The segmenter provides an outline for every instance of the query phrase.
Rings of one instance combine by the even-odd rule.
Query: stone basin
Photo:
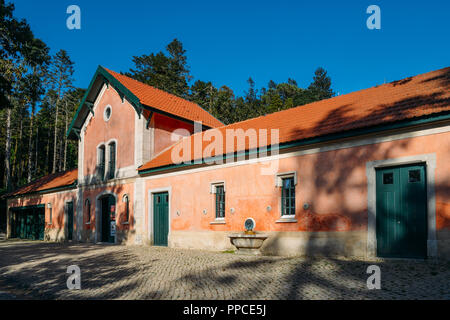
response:
[[[238,248],[236,253],[241,254],[248,254],[259,255],[261,254],[260,249],[263,244],[264,240],[268,238],[268,235],[260,233],[251,234],[241,233],[235,233],[227,235],[230,239],[231,244]]]

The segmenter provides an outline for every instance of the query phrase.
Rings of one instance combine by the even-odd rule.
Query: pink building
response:
[[[8,237],[28,237],[85,242],[105,242],[219,250],[233,249],[227,234],[243,231],[244,219],[254,218],[256,232],[263,232],[269,235],[262,248],[263,253],[287,255],[312,255],[316,254],[420,258],[433,257],[450,257],[450,67],[226,126],[195,104],[106,69],[99,67],[67,133],[79,140],[78,169],[42,178],[8,195]]]

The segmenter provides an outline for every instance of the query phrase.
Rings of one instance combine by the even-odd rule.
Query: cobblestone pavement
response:
[[[138,246],[120,246],[76,244],[72,245],[52,243],[21,241],[2,241],[0,245],[0,299],[213,299],[450,299],[450,261],[384,260],[365,261],[360,259],[346,258],[252,257],[226,253]],[[366,268],[374,263],[381,268],[381,290],[368,290],[366,284],[367,279]],[[76,264],[81,268],[81,290],[67,290],[67,266]]]

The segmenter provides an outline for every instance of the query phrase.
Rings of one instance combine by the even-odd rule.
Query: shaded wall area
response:
[[[11,208],[27,207],[41,205],[45,206],[45,231],[44,239],[54,241],[63,241],[67,239],[66,216],[66,202],[73,202],[74,217],[73,234],[75,235],[80,227],[76,222],[77,198],[77,194],[76,190],[72,189],[70,190],[45,194],[40,194],[28,195],[16,198],[10,198],[7,202],[8,209],[7,220],[7,231],[8,237],[12,236],[11,228],[12,222],[12,212]]]
[[[305,149],[304,154],[279,159],[278,164],[273,161],[215,168],[194,173],[149,177],[146,183],[146,190],[171,187],[171,204],[170,213],[172,246],[190,246],[183,239],[188,238],[199,245],[207,242],[207,237],[211,239],[209,248],[225,249],[228,244],[227,232],[244,230],[243,224],[246,218],[251,217],[256,220],[256,231],[273,232],[270,242],[274,249],[267,248],[269,252],[277,252],[276,248],[292,247],[301,254],[315,252],[319,249],[329,247],[342,253],[363,254],[366,247],[368,220],[368,205],[366,163],[371,161],[397,158],[431,153],[436,154],[437,164],[435,176],[436,226],[438,233],[438,240],[444,240],[449,229],[450,217],[450,132],[438,133],[352,147],[345,147],[335,150],[328,150],[326,145],[319,146],[313,151]],[[281,190],[275,183],[276,174],[262,175],[261,170],[271,164],[280,173],[295,171],[297,175],[295,221],[287,223],[279,222],[281,214]],[[226,205],[225,224],[215,224],[215,199],[211,189],[211,183],[224,181],[226,192]],[[211,231],[222,233],[221,240],[217,240],[217,235],[207,235]],[[146,212],[149,212],[149,198],[146,192]],[[304,209],[304,204],[308,204],[308,208]],[[149,221],[145,225],[148,231]]]

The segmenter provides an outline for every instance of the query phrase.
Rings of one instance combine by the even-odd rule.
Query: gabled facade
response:
[[[75,241],[159,245],[173,247],[225,250],[233,248],[227,235],[242,230],[245,219],[253,218],[256,224],[255,231],[269,234],[262,251],[269,254],[308,255],[319,254],[419,258],[450,257],[450,68],[443,69],[226,126],[195,104],[171,95],[99,66],[67,134],[79,140],[79,167],[68,175],[73,178],[51,177],[44,178],[50,185],[38,181],[8,195],[8,237],[30,235],[29,230],[41,230],[40,220],[45,217],[45,238],[52,240],[71,239]],[[243,143],[234,143],[236,138],[227,132],[244,133]],[[194,133],[194,122],[203,123],[202,132]],[[252,131],[256,132],[256,147],[250,143]],[[182,151],[184,162],[173,160]],[[258,135],[265,130],[270,133],[268,139]]]

